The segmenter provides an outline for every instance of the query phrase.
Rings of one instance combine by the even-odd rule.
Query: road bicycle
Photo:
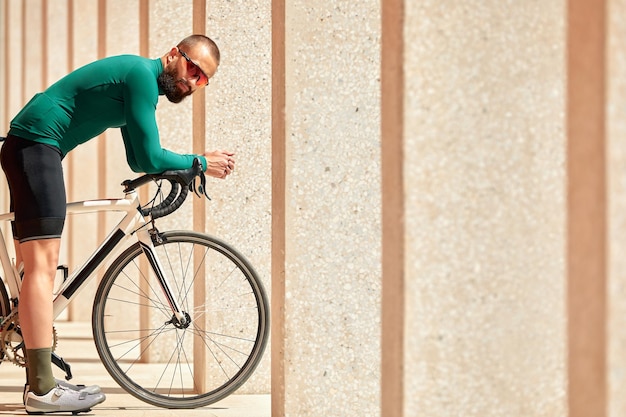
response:
[[[197,158],[192,168],[147,175],[123,182],[124,198],[74,202],[66,205],[69,214],[89,212],[124,212],[123,218],[88,259],[70,274],[67,267],[60,266],[64,280],[53,299],[55,320],[104,265],[108,265],[98,286],[92,310],[92,326],[94,343],[103,364],[114,380],[127,392],[146,403],[165,408],[195,408],[211,404],[231,394],[249,378],[261,360],[269,333],[269,304],[262,282],[249,262],[235,249],[224,241],[209,235],[186,230],[161,232],[157,229],[155,220],[170,214],[180,207],[190,191],[206,196],[206,184],[201,162]],[[20,330],[18,308],[22,269],[10,260],[5,240],[0,229],[0,259],[6,284],[0,280],[0,360],[25,366],[24,345]],[[136,188],[150,183],[156,183],[156,193],[149,203],[141,204]],[[52,362],[64,371],[66,379],[72,379],[71,366],[53,351]],[[0,215],[0,221],[12,221],[13,213]],[[57,343],[56,329],[53,331],[53,350]]]

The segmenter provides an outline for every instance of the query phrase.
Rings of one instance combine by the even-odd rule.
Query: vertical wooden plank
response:
[[[567,256],[568,278],[568,369],[569,373],[568,394],[569,416],[574,417],[594,416],[602,417],[607,415],[607,377],[606,364],[607,337],[606,333],[607,227],[607,213],[605,143],[605,107],[606,95],[605,74],[606,2],[602,0],[568,0],[567,51],[567,133],[568,217],[567,221],[568,239]]]
[[[4,71],[4,75],[2,89],[4,93],[4,100],[2,108],[3,112],[2,116],[2,130],[0,135],[5,136],[8,132],[11,118],[9,109],[10,107],[9,88],[10,84],[10,70],[9,47],[10,43],[9,16],[9,1],[2,1],[0,7],[2,7],[3,40],[4,44],[2,49],[3,53]],[[2,194],[3,198],[1,206],[3,212],[8,212],[10,205],[10,196],[8,191],[8,187],[5,182],[2,188]],[[2,225],[2,231],[5,236],[12,236],[12,234],[9,223],[5,222],[6,224]]]
[[[26,1],[22,0],[21,3],[22,8],[21,15],[22,22],[21,27],[22,34],[21,35],[21,48],[22,52],[21,57],[21,61],[22,75],[20,81],[22,101],[20,105],[23,106],[27,100],[26,95],[26,78],[24,74],[27,64],[27,55],[25,52],[27,36],[26,35],[26,29],[28,25],[27,17],[28,9]]]
[[[74,28],[73,24],[74,20],[74,0],[67,0],[67,23],[66,21],[67,29],[67,60],[66,64],[67,68],[67,72],[71,71],[73,67],[74,53]],[[73,172],[73,165],[72,161],[73,159],[71,155],[67,155],[68,161],[68,176],[72,177],[71,176]],[[68,184],[68,197],[73,198],[73,188],[70,181]]]
[[[205,149],[206,125],[206,90],[203,89],[192,95],[192,125],[193,149],[194,153],[202,154]],[[198,34],[205,34],[206,30],[206,0],[194,0],[193,5],[193,33]],[[205,199],[194,199],[194,208],[193,212],[194,222],[194,230],[204,231],[206,226],[205,209]]]
[[[149,363],[151,359],[150,338],[150,320],[151,322],[150,308],[142,303],[138,303],[141,305],[139,313],[140,329],[140,343],[141,355],[140,362],[145,363]],[[140,56],[149,57],[149,0],[139,0],[139,44]],[[140,267],[141,275],[146,277],[155,276],[150,273],[149,265],[145,257],[141,257],[140,262]],[[140,293],[146,294],[150,292],[149,283],[146,279],[139,280]],[[138,191],[141,201],[148,201],[148,187],[141,187]]]
[[[285,295],[286,290],[285,271],[285,262],[286,240],[285,230],[286,200],[286,124],[285,117],[286,95],[286,70],[285,19],[285,0],[272,0],[272,159],[272,229],[271,268],[272,274],[271,285],[272,289],[271,297],[271,414],[275,417],[284,417],[286,396],[285,387]]]
[[[382,146],[381,152],[382,204],[382,282],[381,385],[381,415],[385,417],[400,417],[404,416],[404,318],[405,303],[404,296],[404,182],[403,178],[404,156],[403,148],[404,108],[404,42],[403,38],[404,8],[404,0],[383,0],[382,7],[381,103],[381,124]]]
[[[107,164],[106,139],[106,131],[97,138],[98,166],[98,177],[97,181],[98,193],[98,198],[106,198],[107,178],[106,168]],[[106,55],[106,25],[107,19],[106,0],[98,0],[98,22],[97,26],[98,36],[98,59],[103,59]],[[97,230],[98,241],[101,242],[105,239],[107,234],[106,213],[98,213],[98,232]],[[103,276],[101,271],[99,277]]]
[[[206,125],[206,92],[204,89],[193,94],[192,113],[193,120],[192,124],[193,148],[195,153],[203,154],[205,147]],[[201,335],[205,332],[207,316],[203,316],[201,321],[198,317],[192,318],[199,328],[194,337],[194,371],[199,392],[206,392],[206,357],[207,351]],[[198,274],[194,282],[194,305],[200,306],[206,303],[205,268],[199,268],[204,264],[204,255],[201,248],[196,248],[194,255],[194,265]],[[194,34],[204,34],[206,30],[206,0],[193,0],[193,20],[192,25]],[[206,227],[206,214],[205,207],[206,203],[204,198],[194,199],[193,212],[193,230],[204,232]]]
[[[4,25],[4,40],[5,44],[4,49],[4,83],[3,87],[4,95],[4,125],[8,131],[9,124],[11,119],[9,114],[10,102],[9,86],[10,84],[10,68],[9,49],[11,34],[9,22],[9,1],[2,1]]]
[[[150,5],[149,0],[139,0],[139,43],[140,55],[145,57],[149,57],[150,53],[149,48],[149,25],[150,21],[149,19]]]
[[[22,101],[20,104],[20,108],[26,104],[34,95],[42,90],[43,86],[41,83],[43,70],[45,66],[42,61],[42,52],[44,45],[41,44],[42,34],[42,6],[43,0],[24,0],[21,2],[22,8],[22,33],[21,37],[22,45],[21,49],[22,69],[20,74],[22,94]]]
[[[8,98],[6,111],[10,116],[9,121],[20,109],[23,105],[24,101],[23,90],[24,92],[23,79],[22,74],[24,70],[24,53],[22,40],[24,36],[23,29],[23,21],[22,17],[23,3],[13,0],[4,0],[7,5],[7,14],[6,18],[7,26],[6,50],[7,56],[6,65],[8,82],[6,91]]]
[[[144,57],[150,57],[149,42],[149,37],[150,21],[149,17],[150,13],[150,0],[139,0],[139,20],[140,18],[139,27],[139,47],[140,55]],[[140,187],[139,194],[142,201],[147,201],[148,195],[148,187]]]
[[[68,73],[73,69],[74,46],[74,0],[67,0],[67,23],[67,71]],[[72,217],[66,218],[65,233],[68,238],[68,265],[72,268],[77,264],[77,257],[72,240],[73,240],[75,235],[74,231],[75,229]],[[74,156],[70,153],[66,158],[66,191],[68,201],[75,201],[75,191],[72,179],[76,171],[74,161]],[[72,303],[68,309],[68,320],[72,321],[76,319],[76,313]]]
[[[42,6],[41,11],[42,15],[41,40],[42,53],[41,60],[42,64],[41,79],[41,84],[44,89],[47,88],[48,80],[48,44],[47,40],[48,36],[48,0],[42,0]]]

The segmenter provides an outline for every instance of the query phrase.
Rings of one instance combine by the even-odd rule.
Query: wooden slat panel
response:
[[[568,278],[568,401],[570,417],[582,417],[586,416],[603,417],[607,415],[606,329],[607,233],[607,212],[605,142],[605,104],[606,100],[605,81],[606,4],[604,0],[570,0],[568,4],[567,29],[568,42],[567,75],[567,138],[568,211],[567,230],[568,235],[567,256]]]

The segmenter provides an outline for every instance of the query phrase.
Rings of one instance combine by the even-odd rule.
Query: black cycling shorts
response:
[[[0,151],[0,162],[8,181],[10,196],[11,211],[15,212],[15,219],[12,225],[14,238],[22,242],[39,239],[60,238],[62,233],[66,214],[66,196],[61,162],[63,157],[60,150],[52,146],[9,135],[4,142]]]

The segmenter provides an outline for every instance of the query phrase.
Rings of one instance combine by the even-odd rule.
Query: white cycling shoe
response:
[[[85,392],[89,394],[96,394],[101,392],[101,387],[97,385],[92,385],[88,386],[82,385],[74,385],[64,380],[55,378],[56,384],[70,389],[76,391]]]
[[[68,382],[64,380],[55,378],[55,382],[56,384],[74,391],[85,392],[89,394],[97,394],[101,392],[100,386],[96,385],[84,386],[86,385],[75,385]],[[28,391],[29,393],[29,386],[27,383],[24,387],[23,396],[23,402],[25,405]]]
[[[58,385],[48,393],[41,396],[29,391],[26,395],[25,400],[25,409],[28,414],[38,414],[64,412],[70,412],[73,414],[90,411],[92,407],[101,403],[106,399],[105,395],[101,393],[90,394],[84,391],[76,391],[67,387]]]

